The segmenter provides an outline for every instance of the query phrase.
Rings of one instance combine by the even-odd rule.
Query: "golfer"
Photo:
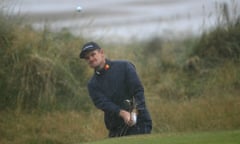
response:
[[[104,112],[104,120],[106,127],[109,131],[109,137],[115,137],[131,135],[143,134],[147,134],[151,133],[152,125],[152,121],[149,113],[145,103],[144,93],[144,89],[138,76],[135,69],[134,65],[130,62],[123,60],[117,60],[113,61],[106,59],[103,50],[97,43],[93,42],[89,42],[84,44],[80,53],[80,58],[85,59],[89,66],[94,69],[94,73],[88,84],[88,91],[91,98],[95,106],[100,109]],[[131,110],[130,112],[123,101],[135,99],[135,105],[137,110],[135,120],[131,116]]]

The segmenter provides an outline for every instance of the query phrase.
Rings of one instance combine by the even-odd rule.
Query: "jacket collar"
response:
[[[107,59],[106,58],[106,62],[103,68],[99,70],[95,70],[95,74],[98,76],[102,75],[111,68],[111,61]]]

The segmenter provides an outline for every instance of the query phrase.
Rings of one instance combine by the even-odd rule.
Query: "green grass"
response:
[[[129,144],[127,143],[136,144],[239,144],[240,142],[240,132],[239,130],[237,131],[232,131],[212,132],[190,133],[170,134],[158,134],[150,135],[136,136],[117,138],[109,139],[105,139],[101,141],[91,142],[85,144]]]

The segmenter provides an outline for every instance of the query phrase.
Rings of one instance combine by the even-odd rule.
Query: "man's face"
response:
[[[86,54],[85,59],[91,68],[97,69],[102,67],[104,65],[105,61],[105,59],[104,54],[102,49],[99,49],[91,51]]]

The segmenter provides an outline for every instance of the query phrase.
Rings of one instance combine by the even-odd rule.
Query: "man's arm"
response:
[[[121,108],[112,102],[106,97],[98,91],[94,90],[95,89],[90,86],[88,86],[89,93],[92,100],[95,106],[100,109],[107,112],[113,112],[120,116],[124,121],[126,124],[131,125],[132,125],[132,122],[130,116],[131,115],[130,112],[126,111],[127,110],[119,109]]]
[[[100,91],[95,89],[89,85],[88,86],[88,90],[91,98],[95,106],[100,109],[106,112],[113,112],[117,114],[119,114],[120,110],[120,107],[112,102],[112,101],[105,96]]]
[[[140,110],[145,109],[145,102],[144,93],[144,89],[140,80],[136,71],[135,67],[132,63],[128,63],[127,66],[126,77],[127,75],[127,85],[129,89],[130,94],[133,96],[134,96],[136,104],[137,109]]]

